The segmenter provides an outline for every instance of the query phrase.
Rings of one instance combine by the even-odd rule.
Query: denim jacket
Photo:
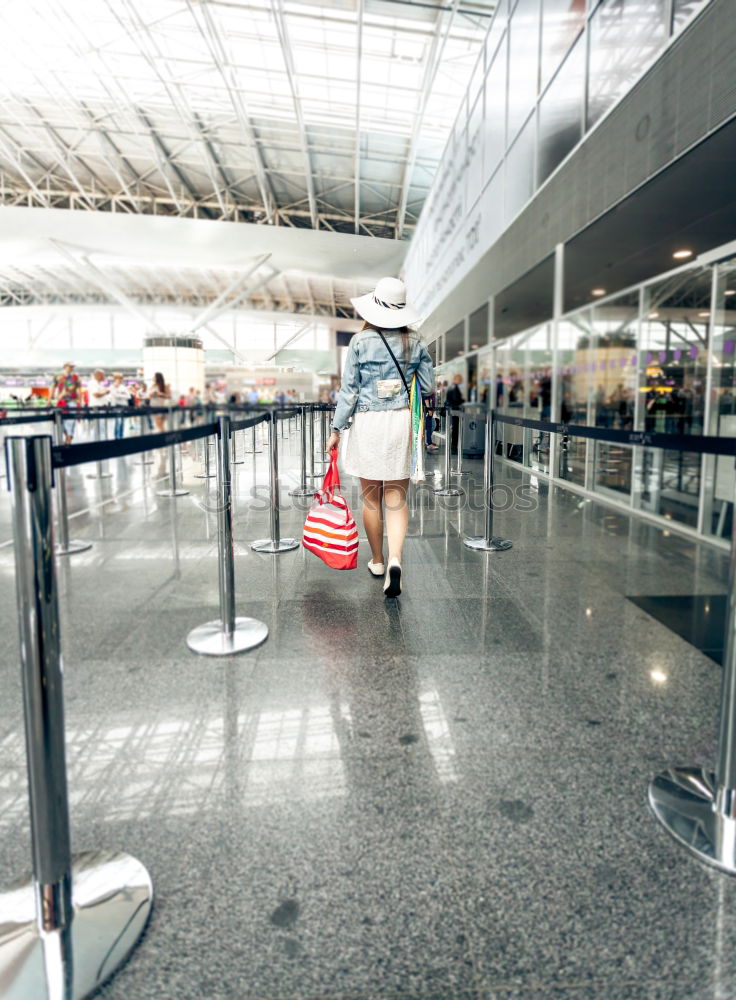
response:
[[[350,343],[332,425],[333,430],[345,430],[354,412],[406,408],[410,403],[396,366],[376,330],[366,329],[354,336]],[[414,331],[409,332],[409,344],[408,359],[404,359],[402,337],[397,331],[383,330],[384,335],[404,373],[407,383],[411,386],[411,378],[416,373],[419,385],[423,394],[429,394],[434,390],[435,379],[432,361],[426,348]],[[395,382],[399,382],[399,391],[396,392]]]

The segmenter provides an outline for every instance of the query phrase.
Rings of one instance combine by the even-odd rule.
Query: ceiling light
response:
[[[732,289],[731,289],[724,291],[724,295],[727,297],[736,295],[736,290]]]
[[[655,319],[659,317],[659,312],[655,311],[652,312],[648,314],[648,318],[653,319]]]
[[[682,249],[673,253],[673,258],[678,260],[683,259],[687,259],[693,255],[693,251],[686,249]]]
[[[477,344],[471,344],[470,347],[473,351],[474,350],[478,349],[479,345]]]
[[[710,312],[706,311],[702,311],[698,313],[698,317],[701,318],[707,318],[710,316]]]
[[[653,682],[658,683],[664,683],[667,679],[667,674],[660,670],[656,669],[650,672],[650,677]]]
[[[591,292],[592,295],[598,297],[604,296],[606,294],[606,290],[601,288],[594,288]]]

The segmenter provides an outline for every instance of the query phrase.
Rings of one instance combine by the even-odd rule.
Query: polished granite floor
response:
[[[155,497],[165,456],[144,470],[131,459],[111,463],[114,479],[97,482],[70,472],[72,534],[94,541],[91,551],[59,561],[72,819],[75,849],[121,848],[141,858],[153,875],[157,900],[145,938],[126,966],[98,994],[108,1000],[280,1000],[287,998],[469,1000],[722,1000],[736,996],[736,882],[697,864],[660,830],[645,805],[648,780],[668,763],[712,763],[721,667],[627,598],[639,595],[713,595],[725,592],[725,556],[566,493],[529,490],[495,520],[497,531],[514,540],[512,551],[489,556],[465,549],[461,535],[480,531],[482,512],[419,494],[405,551],[405,594],[389,603],[365,568],[365,542],[356,573],[333,573],[302,549],[275,557],[254,554],[248,542],[266,533],[264,453],[237,466],[236,559],[238,610],[267,622],[271,636],[259,649],[224,661],[197,657],[184,645],[188,629],[218,615],[214,503],[191,455],[182,460],[188,496],[174,500]],[[28,826],[8,494],[0,492],[0,878],[8,882],[29,868]],[[283,491],[295,482],[296,436],[282,441]],[[298,534],[305,515],[284,494],[283,533]],[[518,473],[499,465],[497,477],[515,488],[525,484]]]

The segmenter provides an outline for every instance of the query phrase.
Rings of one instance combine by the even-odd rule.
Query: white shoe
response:
[[[383,562],[376,563],[369,561],[367,564],[369,571],[373,577],[383,577],[385,570]]]
[[[399,596],[401,592],[401,566],[397,557],[392,557],[389,562],[383,589],[386,598],[394,598]]]

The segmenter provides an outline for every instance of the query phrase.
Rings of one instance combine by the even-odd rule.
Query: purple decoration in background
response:
[[[651,351],[647,352],[646,361],[647,361],[647,365],[651,365],[653,361],[653,355]]]
[[[636,367],[637,363],[637,355],[635,354],[631,356],[630,364],[634,367]]]
[[[699,350],[697,346],[693,345],[690,349],[688,353],[690,358],[694,360],[698,358]]]
[[[724,340],[723,350],[723,354],[730,355],[734,353],[734,341],[730,339],[725,341]]]
[[[682,356],[682,350],[678,348],[674,350],[673,358],[674,356],[674,361],[678,362],[681,360]]]
[[[624,367],[625,367],[627,363],[625,358],[621,357],[619,361],[619,367],[623,368]]]
[[[666,351],[662,350],[658,352],[658,356],[660,363],[665,363],[667,358]]]

